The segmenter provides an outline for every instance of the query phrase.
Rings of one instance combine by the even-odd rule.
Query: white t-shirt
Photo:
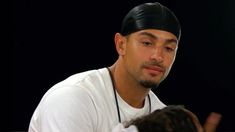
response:
[[[138,132],[138,128],[134,125],[130,125],[129,127],[125,128],[123,124],[119,123],[119,124],[115,126],[112,130],[112,132]]]
[[[109,72],[107,68],[103,68],[98,70],[93,70],[76,74],[55,85],[50,89],[46,93],[41,100],[34,113],[31,119],[29,127],[29,132],[111,132],[113,127],[119,124],[117,110],[113,88],[111,78]],[[133,107],[127,104],[117,93],[118,104],[119,104],[121,118],[122,122],[131,120],[132,119],[149,113],[149,102],[146,96],[144,107],[139,109]],[[151,102],[151,111],[165,107],[165,106],[157,97],[151,90],[149,94]]]

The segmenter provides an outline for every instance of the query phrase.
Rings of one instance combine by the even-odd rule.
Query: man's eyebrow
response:
[[[167,39],[165,43],[168,44],[172,43],[177,44],[179,42],[175,39]]]
[[[150,37],[154,39],[158,39],[158,37],[151,33],[147,32],[142,32],[138,35],[144,35]],[[166,43],[165,41],[166,44],[173,43],[177,44],[179,42],[177,40],[172,38],[173,39],[166,39]]]
[[[151,33],[147,32],[142,32],[138,35],[144,35],[150,37],[154,39],[157,39],[158,37]]]

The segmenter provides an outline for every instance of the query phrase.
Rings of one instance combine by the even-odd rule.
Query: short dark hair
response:
[[[135,125],[139,131],[140,132],[196,132],[198,131],[196,126],[190,114],[183,106],[173,105],[172,106],[168,106],[161,109],[156,110],[150,114],[136,119],[131,121],[127,124],[127,127],[131,125]]]

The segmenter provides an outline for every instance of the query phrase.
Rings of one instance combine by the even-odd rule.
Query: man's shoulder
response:
[[[153,110],[158,109],[164,108],[166,106],[157,96],[153,91],[150,91],[149,94],[150,97],[153,105]]]
[[[88,81],[88,82],[91,81],[98,81],[96,80],[101,78],[101,80],[104,75],[105,77],[106,72],[106,68],[102,68],[100,69],[90,70],[74,74],[70,76],[64,80],[60,82],[53,86],[54,87],[56,87],[66,85],[66,86],[70,85],[72,86],[80,84],[83,82]]]
[[[95,89],[99,89],[103,87],[106,87],[106,85],[104,84],[108,77],[108,72],[106,68],[100,68],[102,69],[91,70],[83,72],[78,73],[70,76],[64,80],[56,84],[48,90],[46,94],[48,95],[55,92],[56,91],[63,91],[65,90],[69,92],[70,91],[76,90],[83,91],[90,91]]]

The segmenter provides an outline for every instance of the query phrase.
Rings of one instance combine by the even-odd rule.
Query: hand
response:
[[[212,112],[211,112],[209,116],[207,118],[204,125],[204,132],[216,132],[216,129],[221,119],[222,115],[218,113]]]

